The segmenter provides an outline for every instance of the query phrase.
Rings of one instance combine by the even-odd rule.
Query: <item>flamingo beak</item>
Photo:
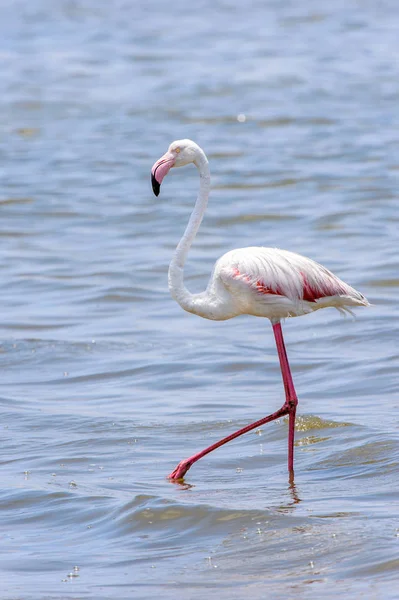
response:
[[[172,167],[174,166],[176,158],[171,152],[167,152],[154,164],[151,170],[151,178],[152,188],[155,196],[158,196],[160,192],[160,186],[164,178]]]

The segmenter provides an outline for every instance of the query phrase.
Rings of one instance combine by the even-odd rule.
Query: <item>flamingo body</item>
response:
[[[344,282],[323,266],[310,259],[295,253],[274,248],[260,247],[249,247],[230,251],[223,255],[216,263],[206,291],[193,297],[193,304],[190,311],[211,320],[225,320],[243,314],[267,318],[275,322],[285,318],[305,315],[321,308],[333,307],[341,311],[351,312],[350,307],[369,305],[362,294]]]
[[[191,294],[184,285],[184,266],[188,252],[199,228],[207,205],[210,188],[210,175],[208,161],[203,151],[195,142],[186,139],[173,142],[166,153],[152,167],[152,184],[155,195],[159,195],[161,183],[171,168],[193,163],[197,166],[200,176],[200,190],[192,213],[185,231],[177,247],[169,268],[169,288],[172,296],[184,310],[210,320],[225,320],[244,314],[268,318],[272,324],[281,368],[286,398],[283,406],[277,411],[237,431],[202,451],[180,462],[168,478],[174,480],[181,479],[192,465],[205,455],[246,432],[285,415],[289,416],[288,451],[288,467],[291,478],[293,474],[294,441],[296,408],[298,401],[290,370],[281,327],[281,320],[290,317],[298,317],[322,308],[333,307],[342,312],[351,312],[352,307],[369,305],[367,299],[359,292],[344,282],[323,266],[308,258],[290,251],[264,247],[251,247],[232,250],[223,255],[215,264],[208,286],[203,293]]]

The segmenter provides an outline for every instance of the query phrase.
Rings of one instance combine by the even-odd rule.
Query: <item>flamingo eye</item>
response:
[[[180,153],[180,151],[181,151],[179,147],[178,146],[175,150],[176,153]]]

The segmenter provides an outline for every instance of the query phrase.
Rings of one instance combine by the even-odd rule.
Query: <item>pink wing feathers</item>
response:
[[[251,247],[231,251],[223,256],[217,263],[215,275],[219,275],[225,285],[234,296],[246,289],[250,292],[254,305],[264,300],[276,305],[279,296],[283,305],[288,309],[287,303],[283,300],[289,300],[296,308],[290,311],[291,314],[303,314],[323,307],[332,306],[340,310],[349,310],[347,306],[368,305],[367,301],[362,294],[341,280],[323,266],[308,258],[288,251],[271,248]]]

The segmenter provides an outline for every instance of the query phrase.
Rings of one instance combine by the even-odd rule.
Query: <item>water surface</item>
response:
[[[2,278],[1,359],[1,599],[96,599],[204,598],[241,599],[396,598],[399,562],[398,463],[398,317],[399,59],[398,12],[395,2],[366,3],[266,2],[237,3],[230,0],[164,3],[154,0],[145,3],[40,0],[1,5],[0,68],[0,254]],[[148,170],[173,140],[183,137],[194,138],[208,153],[212,171],[212,198],[187,266],[187,285],[193,292],[204,289],[215,258],[235,247],[270,245],[300,252],[326,265],[368,297],[374,307],[357,311],[356,321],[329,310],[285,322],[284,331],[299,397],[295,483],[289,483],[286,468],[287,421],[273,422],[206,457],[191,469],[183,486],[165,479],[178,461],[236,429],[277,409],[283,402],[283,390],[271,328],[266,321],[245,316],[226,322],[209,322],[183,312],[167,293],[167,266],[194,203],[198,182],[194,167],[171,172],[158,199],[151,194]]]

